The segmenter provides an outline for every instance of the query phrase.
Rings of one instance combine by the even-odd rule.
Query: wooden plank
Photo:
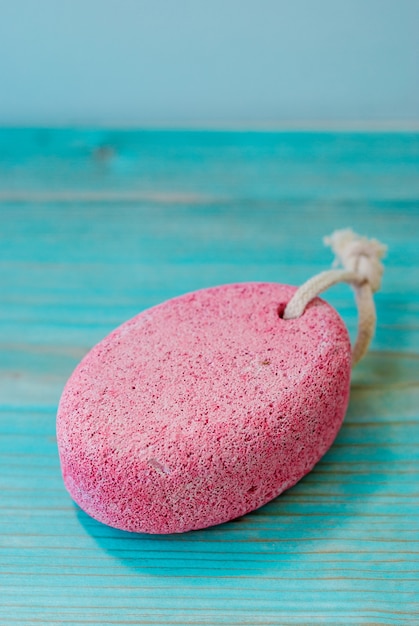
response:
[[[232,625],[327,624],[417,624],[419,584],[418,464],[419,444],[419,301],[417,293],[419,270],[419,135],[404,133],[245,133],[11,129],[0,131],[0,622],[4,624],[225,624]],[[353,374],[351,400],[345,423],[333,447],[307,478],[265,507],[233,522],[206,530],[174,536],[131,535],[96,523],[73,505],[62,484],[55,438],[55,410],[66,378],[86,351],[111,329],[144,308],[186,291],[226,282],[261,280],[298,283],[331,263],[331,253],[320,244],[322,236],[347,225],[390,245],[382,291],[377,295],[378,327],[371,351]],[[353,334],[357,323],[352,292],[345,286],[333,289],[325,297],[338,308]]]

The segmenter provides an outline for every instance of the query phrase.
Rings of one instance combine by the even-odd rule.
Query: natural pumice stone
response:
[[[284,320],[280,314],[297,289],[274,283],[244,283],[203,290],[176,298],[141,313],[111,333],[87,354],[67,383],[59,407],[57,427],[59,451],[65,484],[72,498],[91,516],[109,525],[129,531],[153,533],[173,533],[202,528],[236,518],[267,503],[307,474],[330,447],[341,425],[348,402],[351,365],[351,349],[346,327],[335,310],[320,298],[313,299],[299,318]]]

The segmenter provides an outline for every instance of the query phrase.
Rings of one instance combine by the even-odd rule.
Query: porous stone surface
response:
[[[280,315],[296,288],[274,283],[242,283],[206,289],[178,297],[143,312],[113,331],[89,352],[71,376],[61,398],[57,420],[57,435],[64,482],[72,498],[91,516],[108,525],[130,531],[152,533],[178,533],[222,523],[260,507],[300,480],[328,450],[340,427],[348,404],[352,352],[346,327],[336,311],[322,299],[315,299],[299,319],[283,320]]]

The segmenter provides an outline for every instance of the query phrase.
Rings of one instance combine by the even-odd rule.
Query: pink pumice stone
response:
[[[280,284],[244,283],[209,288],[175,298],[143,312],[120,326],[93,348],[80,363],[66,385],[59,406],[57,422],[58,445],[65,484],[74,501],[92,517],[108,525],[128,531],[151,533],[178,533],[222,523],[257,509],[290,487],[308,473],[330,447],[339,430],[348,404],[352,352],[346,327],[334,308],[316,297],[299,319],[283,320],[280,315],[297,288]]]

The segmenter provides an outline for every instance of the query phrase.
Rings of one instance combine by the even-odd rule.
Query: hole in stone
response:
[[[285,303],[281,303],[278,305],[277,312],[279,318],[283,319],[284,312],[287,305],[287,303],[283,302]]]

